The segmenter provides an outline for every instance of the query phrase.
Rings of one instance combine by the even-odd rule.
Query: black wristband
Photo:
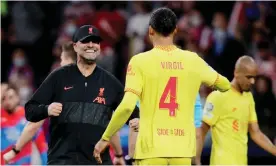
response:
[[[17,150],[15,146],[13,146],[12,150],[13,150],[15,154],[21,153],[20,152],[20,150]]]
[[[118,158],[119,158],[123,157],[123,154],[118,155],[118,154],[113,155]]]

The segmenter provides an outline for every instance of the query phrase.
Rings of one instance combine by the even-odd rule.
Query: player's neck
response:
[[[242,91],[239,86],[235,79],[233,79],[231,83],[232,88],[236,91],[240,93],[242,93]]]
[[[174,45],[173,40],[173,38],[171,37],[156,37],[156,38],[153,42],[153,46],[156,47],[167,47],[172,46]]]
[[[81,73],[86,77],[92,74],[96,67],[96,63],[92,64],[88,64],[82,63],[79,61],[78,60],[77,65]]]

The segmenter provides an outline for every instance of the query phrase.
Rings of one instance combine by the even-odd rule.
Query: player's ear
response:
[[[149,35],[152,36],[153,36],[155,32],[154,33],[154,29],[150,26],[149,27]]]
[[[238,77],[239,74],[235,69],[234,74],[234,78]]]
[[[177,26],[173,32],[173,35],[176,35],[178,31],[178,27]]]
[[[75,43],[73,43],[73,47],[75,52],[77,52],[77,44]]]

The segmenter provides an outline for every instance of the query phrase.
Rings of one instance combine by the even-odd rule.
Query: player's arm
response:
[[[257,122],[254,122],[249,124],[249,131],[251,138],[255,143],[268,152],[274,155],[275,157],[276,155],[276,147],[265,134],[261,131]]]
[[[198,141],[197,145],[196,160],[195,158],[196,165],[200,165],[201,163],[201,156],[205,139],[206,136],[210,128],[216,124],[219,118],[220,114],[220,92],[216,91],[215,91],[208,95],[203,112],[203,116],[202,120],[203,122],[200,129],[201,129],[200,134],[201,134],[201,138]]]
[[[113,148],[115,152],[115,156],[118,157],[123,157],[122,154],[123,156],[123,151],[121,145],[120,139],[120,135],[118,131],[116,134],[111,137],[110,141],[111,145]]]
[[[19,138],[14,146],[15,150],[17,151],[21,151],[21,150],[28,142],[32,140],[38,131],[41,127],[44,121],[45,120],[36,123],[30,122],[29,122],[24,128]],[[12,150],[10,150],[10,151],[4,154],[4,159],[7,161],[5,162],[10,162],[16,155],[16,153]]]
[[[29,101],[25,104],[25,115],[27,120],[33,122],[38,122],[48,117],[48,105],[51,104],[52,99],[54,95],[54,89],[58,75],[57,76],[58,72],[59,71],[55,70],[47,77],[36,91]]]
[[[107,128],[102,137],[102,139],[108,141],[112,135],[118,131],[126,122],[131,115],[135,106],[136,106],[136,103],[138,100],[142,91],[142,76],[141,71],[140,73],[137,63],[135,55],[131,60],[128,66],[128,69],[126,78],[126,82],[125,93],[123,99],[120,104],[115,111],[115,112]]]
[[[134,156],[136,142],[138,134],[139,126],[139,117],[137,117],[129,121],[129,129],[128,146],[128,155],[130,158],[132,160]],[[140,105],[139,102],[138,101],[136,105],[139,109]]]
[[[207,64],[204,60],[199,57],[198,56],[199,62],[199,64],[198,65],[201,70],[199,71],[201,72],[200,75],[202,79],[202,82],[211,87],[223,92],[229,90],[231,86],[229,80],[225,77],[216,72],[214,69]]]
[[[137,118],[133,119],[129,122],[129,128],[128,145],[128,155],[127,164],[131,165],[135,165],[134,162],[135,161],[134,158],[135,148],[138,135],[139,125],[139,119]]]
[[[137,132],[134,128],[130,127],[129,130],[128,145],[128,156],[131,158],[135,157],[134,156],[135,148],[138,134],[138,130]]]
[[[15,146],[17,150],[21,150],[27,143],[33,139],[36,134],[42,126],[45,120],[41,120],[41,121],[35,123],[31,122],[28,123],[24,128],[22,133],[21,134],[21,135],[17,141],[15,145]]]
[[[43,165],[47,165],[47,154],[48,146],[45,138],[45,134],[41,127],[43,123],[42,123],[38,131],[33,139],[38,149],[40,156],[41,160],[41,164]]]
[[[250,113],[249,120],[249,131],[251,139],[258,145],[265,150],[270,153],[276,156],[276,147],[270,140],[260,129],[257,121],[257,117],[255,109],[255,105],[253,97],[251,97]]]
[[[114,113],[109,124],[102,137],[103,140],[109,141],[112,136],[121,128],[123,127],[123,126],[127,121],[131,115],[135,107],[136,103],[137,99],[138,101],[138,97],[137,95],[130,92],[126,92],[122,101]]]
[[[197,152],[196,156],[200,156],[200,154],[198,154],[200,150],[199,151],[199,147],[203,147],[202,146],[201,144],[203,143],[202,140],[201,128],[202,124],[202,117],[203,113],[202,108],[200,97],[200,96],[198,93],[196,100],[194,111],[195,115],[194,114],[195,119],[196,135],[196,154]],[[200,159],[199,161],[197,157],[193,158],[193,163],[194,163],[198,165],[200,164]]]
[[[197,130],[199,129],[201,131],[199,131],[200,133],[200,138],[197,138],[197,144],[196,151],[197,149],[195,160],[195,164],[197,165],[201,165],[201,156],[204,144],[205,139],[208,132],[210,128],[210,127],[207,123],[203,122],[200,128],[196,128],[198,129]]]

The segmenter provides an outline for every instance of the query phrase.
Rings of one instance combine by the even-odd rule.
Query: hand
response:
[[[100,156],[102,152],[106,149],[109,144],[109,141],[104,141],[106,140],[101,139],[95,146],[94,150],[93,155],[98,163],[101,164],[102,164],[101,156]]]
[[[201,161],[196,159],[195,161],[195,165],[200,166],[201,165]]]
[[[193,157],[192,160],[192,164],[195,165],[200,166],[201,165],[201,161],[200,158],[196,157]]]
[[[113,164],[116,165],[126,165],[125,161],[123,157],[115,157],[113,161]]]
[[[11,161],[16,155],[16,153],[12,150],[10,150],[10,151],[6,153],[3,155],[3,159],[5,160],[5,163],[9,164]]]
[[[62,105],[63,104],[59,103],[53,102],[55,103],[51,103],[48,107],[48,115],[51,116],[59,116],[62,110]]]
[[[129,121],[129,127],[131,128],[136,132],[138,132],[139,128],[139,118],[135,118]]]

